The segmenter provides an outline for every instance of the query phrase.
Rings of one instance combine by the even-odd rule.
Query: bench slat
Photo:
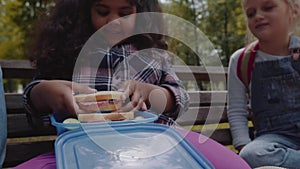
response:
[[[5,93],[5,100],[6,104],[7,114],[15,114],[19,113],[24,114],[25,112],[24,106],[23,105],[22,94],[12,93]]]
[[[176,119],[176,122],[181,125],[202,125],[206,123],[207,124],[221,123],[228,122],[226,111],[226,108],[222,107],[218,107],[216,106],[214,107],[190,107],[187,112],[183,113],[180,117]]]
[[[30,126],[27,120],[27,118],[25,114],[8,114],[7,119],[7,127],[8,131],[7,132],[8,138],[28,137],[35,136],[41,136],[52,135],[56,135],[56,131],[55,127],[49,124],[50,125],[42,128],[36,129],[35,129]]]
[[[3,72],[3,78],[17,78],[28,79],[32,79],[33,76],[35,72],[35,70],[32,66],[29,60],[0,60],[0,64]]]
[[[190,97],[190,106],[199,106],[216,105],[225,105],[227,100],[227,91],[188,91],[188,93]]]
[[[226,81],[227,73],[227,68],[217,67],[218,66],[214,67],[194,66],[189,66],[173,65],[173,68],[178,77],[183,81],[191,80],[192,81],[198,80],[207,81]]]
[[[193,66],[173,65],[173,68],[178,77],[182,80],[190,80],[194,81],[196,79],[208,81],[208,80],[212,80],[212,81],[216,80],[220,81],[220,80],[224,81],[227,75],[227,69],[228,68],[224,67],[223,68],[218,66],[214,67]],[[0,60],[0,64],[3,70],[3,77],[6,78],[32,78],[34,74],[35,70],[29,60]]]

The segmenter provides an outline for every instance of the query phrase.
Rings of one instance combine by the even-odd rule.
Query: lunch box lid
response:
[[[51,114],[50,116],[51,124],[56,127],[57,133],[59,135],[66,131],[77,129],[80,129],[83,125],[86,126],[97,126],[108,127],[112,125],[126,125],[131,124],[148,123],[156,121],[158,119],[158,115],[155,114],[147,111],[137,111],[139,112],[135,112],[134,116],[135,118],[140,117],[144,118],[143,119],[139,118],[139,119],[128,120],[118,121],[96,122],[88,123],[62,123],[62,120],[61,120],[57,117],[55,113]]]
[[[55,148],[57,167],[59,169],[90,169],[115,168],[130,169],[134,168],[153,169],[171,168],[194,169],[212,169],[214,168],[205,157],[186,140],[177,130],[172,127],[165,125],[153,123],[139,123],[141,124],[127,125],[113,125],[109,127],[84,126],[79,130],[75,130],[63,133],[55,140]]]

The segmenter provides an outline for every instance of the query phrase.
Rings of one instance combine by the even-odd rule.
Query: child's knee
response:
[[[254,168],[257,167],[264,165],[264,164],[260,163],[264,161],[266,160],[262,159],[263,158],[266,156],[261,156],[262,154],[261,149],[255,146],[245,146],[241,151],[239,154],[250,166]]]
[[[247,145],[240,151],[239,155],[248,162],[248,160],[254,159],[258,158],[256,156],[256,153],[257,151],[255,146]]]
[[[267,144],[251,144],[250,142],[250,144],[244,147],[241,151],[239,155],[252,167],[256,167],[270,165],[275,165],[275,164],[279,166],[280,165],[283,163],[286,152],[285,153],[284,149],[277,147],[276,144],[271,144],[273,143]]]

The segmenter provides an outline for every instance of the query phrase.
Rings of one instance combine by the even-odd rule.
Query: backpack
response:
[[[256,53],[258,49],[259,45],[258,41],[256,41],[246,46],[240,55],[238,59],[237,70],[237,74],[238,78],[242,81],[246,88],[248,94],[249,90],[249,85],[251,80],[252,70],[253,66],[254,68],[254,64]]]
[[[240,55],[238,59],[237,70],[237,74],[238,78],[242,81],[246,88],[246,92],[249,93],[249,86],[251,79],[252,74],[252,70],[255,65],[255,59],[257,51],[259,48],[259,42],[257,41],[255,41],[246,46]],[[290,44],[289,49],[294,60],[298,60],[299,59],[300,47],[300,40],[298,37],[292,36],[290,42],[291,40]]]

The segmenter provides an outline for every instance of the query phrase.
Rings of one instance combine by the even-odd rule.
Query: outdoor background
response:
[[[243,14],[240,1],[234,0],[161,0],[164,12],[176,15],[189,21],[195,25],[204,33],[205,33],[214,44],[219,53],[224,65],[227,66],[229,57],[236,49],[242,47],[244,44],[246,31]],[[0,59],[23,59],[27,57],[24,54],[25,47],[27,42],[30,41],[31,33],[30,31],[33,25],[34,21],[38,18],[41,13],[46,11],[54,5],[55,0],[1,0],[0,13],[1,14],[0,19]],[[178,44],[170,42],[169,44],[171,52],[174,52],[189,64],[193,65],[198,63],[193,60],[194,56],[186,49],[182,46],[178,47]]]
[[[222,62],[224,66],[228,66],[230,55],[236,50],[244,46],[246,40],[245,35],[247,34],[244,17],[240,0],[161,0],[164,12],[176,15],[177,16],[189,21],[199,28],[210,40],[213,44]],[[0,0],[0,59],[27,59],[26,52],[26,45],[30,42],[32,35],[31,31],[34,23],[38,18],[42,12],[45,12],[55,5],[55,0]],[[169,50],[178,56],[188,65],[201,65],[201,60],[190,49],[180,42],[173,39],[168,39]],[[29,82],[14,80],[5,80],[5,86],[6,92],[13,92],[17,91],[22,92],[23,86]],[[210,86],[200,83],[200,89],[207,90]],[[186,32],[190,34],[194,32]],[[177,64],[175,60],[173,64]],[[224,84],[220,89],[224,88]]]

